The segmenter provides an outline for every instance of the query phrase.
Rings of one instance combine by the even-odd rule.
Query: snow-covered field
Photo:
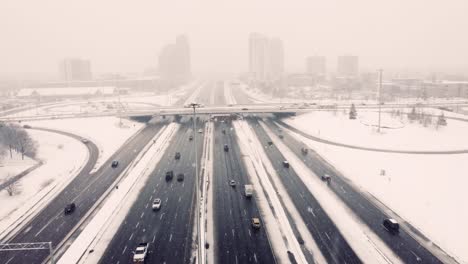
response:
[[[391,127],[388,129],[382,129],[382,133],[377,133],[376,128],[378,121],[378,113],[374,111],[358,111],[358,118],[355,120],[350,120],[346,114],[339,110],[335,113],[318,111],[305,114],[287,120],[286,122],[295,127],[311,135],[321,138],[340,143],[359,146],[397,150],[416,150],[420,151],[429,150],[453,150],[468,149],[468,123],[454,120],[449,120],[448,126],[440,126],[437,128],[433,125],[429,125],[425,127],[417,122],[409,122],[405,117],[393,117],[388,113],[382,113],[381,127]],[[432,119],[435,123],[436,116]]]
[[[0,158],[0,185],[4,181],[24,171],[33,166],[38,162],[26,156],[22,160],[22,155],[16,151],[12,151],[12,157],[10,157],[10,152],[6,149],[4,156]]]
[[[120,125],[120,120],[116,117],[96,117],[92,118],[60,119],[36,121],[27,122],[33,127],[38,127],[49,128],[72,133],[91,140],[97,145],[100,152],[96,165],[93,171],[95,171],[113,154],[124,144],[126,140],[133,136],[136,132],[142,128],[144,124],[132,121],[126,119],[122,119],[122,125]]]
[[[468,234],[468,206],[468,197],[465,190],[468,183],[468,154],[446,155],[425,155],[384,153],[351,149],[316,142],[292,133],[302,141],[304,141],[362,189],[370,193],[399,215],[421,231],[446,251],[463,262],[468,262],[468,236],[461,234]],[[449,125],[438,131],[432,128],[425,128],[418,124],[407,124],[404,129],[388,130],[382,135],[374,133],[369,127],[361,124],[356,120],[352,121],[345,118],[336,118],[330,113],[311,113],[287,122],[300,129],[317,136],[320,128],[320,136],[336,141],[342,141],[362,146],[397,148],[440,149],[455,148],[459,149],[468,147],[466,136],[468,131],[468,123],[449,120]],[[385,175],[381,175],[381,170],[385,170]]]
[[[54,133],[32,130],[27,130],[31,137],[39,143],[37,158],[45,163],[25,176],[20,180],[18,189],[19,193],[13,196],[9,196],[5,190],[0,192],[0,199],[1,203],[0,210],[0,237],[3,237],[10,228],[18,221],[23,221],[26,217],[40,208],[44,201],[48,201],[53,196],[67,183],[77,174],[88,158],[88,152],[85,146],[80,142],[72,138]],[[38,204],[40,200],[42,204]]]

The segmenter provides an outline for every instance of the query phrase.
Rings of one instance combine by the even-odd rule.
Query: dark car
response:
[[[183,181],[184,179],[184,174],[183,173],[179,173],[177,176],[177,181]]]
[[[399,226],[398,222],[394,219],[390,218],[387,218],[383,220],[383,225],[386,230],[393,234],[395,234],[399,232]]]
[[[75,203],[69,203],[71,204],[67,204],[64,209],[65,216],[66,215],[73,213],[76,207]]]
[[[284,137],[281,133],[279,136],[280,139],[283,139]]]
[[[176,152],[175,155],[175,159],[178,160],[179,160],[181,156],[180,152]]]
[[[24,125],[23,128],[27,129],[31,129],[32,127],[29,125]]]
[[[114,160],[111,165],[112,168],[114,168],[118,167],[119,162],[115,160]]]
[[[307,155],[308,153],[308,149],[306,147],[302,147],[301,150],[301,151],[303,155]]]
[[[189,141],[193,140],[193,136],[191,134],[189,137]]]
[[[223,134],[226,134],[226,130],[224,128],[222,131]]]
[[[271,145],[272,147],[273,143],[272,141],[268,141],[267,143],[270,147]]]
[[[250,109],[246,108],[242,108],[241,110],[245,111]]]
[[[283,165],[285,168],[289,168],[290,166],[289,162],[285,160],[284,162],[283,160]]]
[[[173,179],[173,176],[174,174],[172,170],[171,171],[167,171],[166,174],[165,178],[167,182],[168,181],[169,181]]]
[[[226,153],[229,149],[228,145],[226,144],[224,144],[224,151],[226,151]]]

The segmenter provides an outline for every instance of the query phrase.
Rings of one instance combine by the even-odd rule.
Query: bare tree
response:
[[[11,183],[7,185],[5,189],[9,195],[10,196],[12,196],[17,195],[21,193],[21,183],[18,181],[12,181]]]
[[[21,153],[24,160],[24,155],[34,158],[37,152],[37,144],[29,135],[26,130],[21,127],[17,125],[10,124],[8,125],[4,125],[0,126],[0,144],[9,149],[10,157],[12,159],[12,150],[16,150],[17,152]]]

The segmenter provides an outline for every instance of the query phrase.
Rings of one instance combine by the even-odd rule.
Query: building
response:
[[[68,58],[61,61],[59,66],[59,70],[60,76],[62,80],[67,82],[74,81],[88,81],[92,79],[91,64],[89,60],[85,60],[77,58]]]
[[[326,72],[326,58],[323,56],[311,56],[307,58],[306,59],[306,73],[313,76],[317,77],[321,76],[325,76]]]
[[[191,74],[191,69],[190,50],[188,38],[184,35],[181,35],[176,38],[176,43],[166,45],[161,51],[158,59],[159,71],[160,75],[164,80],[176,82],[188,80]]]
[[[277,38],[270,39],[263,35],[258,33],[251,33],[249,37],[249,75],[252,80],[263,82],[272,82],[281,79],[284,72],[284,51],[282,41]]]
[[[358,77],[359,71],[358,57],[356,56],[344,55],[346,56],[340,56],[338,57],[337,68],[337,75],[340,77]]]

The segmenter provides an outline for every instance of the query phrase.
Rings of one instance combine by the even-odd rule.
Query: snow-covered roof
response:
[[[26,97],[35,95],[46,96],[71,96],[82,95],[105,94],[113,94],[116,87],[106,86],[102,87],[75,87],[53,88],[25,88],[20,90],[17,95],[19,97]]]

